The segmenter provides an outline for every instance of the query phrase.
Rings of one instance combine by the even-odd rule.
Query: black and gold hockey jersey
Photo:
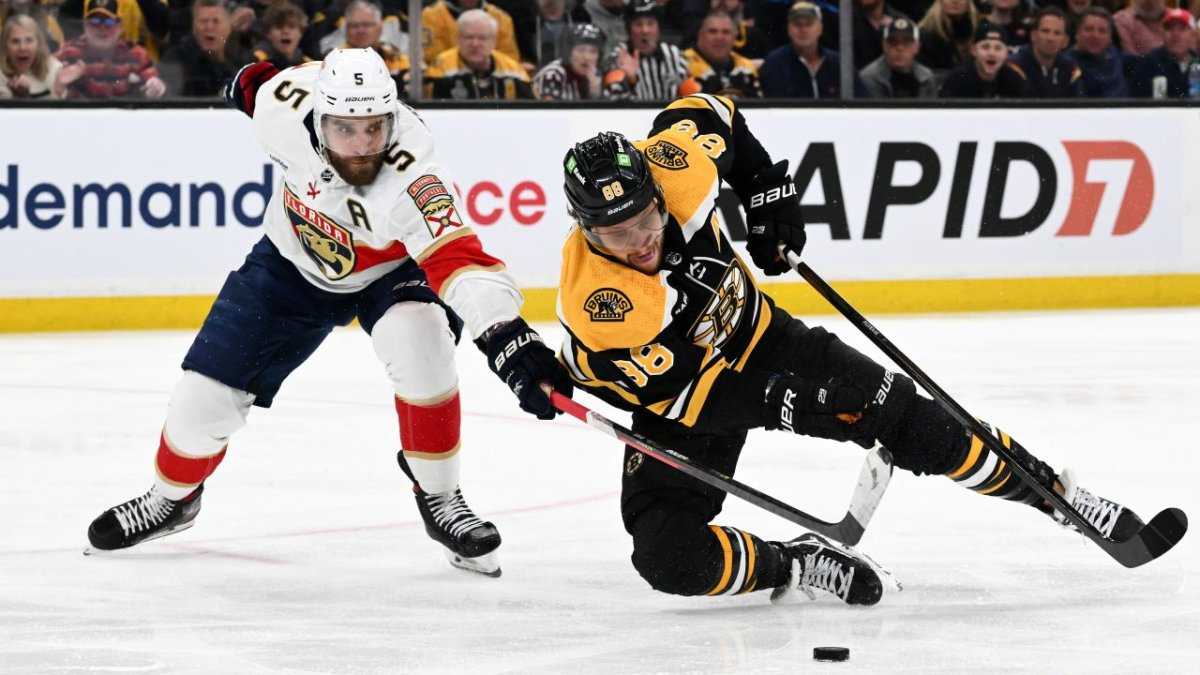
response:
[[[723,178],[739,190],[760,169],[771,164],[769,157],[749,131],[733,103],[724,97],[701,94],[678,99],[657,116],[649,139],[633,143],[644,155],[665,202],[670,221],[664,232],[662,265],[657,273],[650,276],[627,266],[590,245],[577,225],[564,246],[557,312],[566,332],[561,358],[580,387],[623,409],[645,408],[658,415],[692,427],[724,372],[740,371],[766,331],[771,318],[772,302],[758,289],[746,263],[737,254],[722,229],[722,217],[715,204]]]

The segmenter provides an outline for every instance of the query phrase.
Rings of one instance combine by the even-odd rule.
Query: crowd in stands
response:
[[[665,100],[696,91],[740,98],[842,98],[838,2],[822,0],[425,0],[419,21],[421,97],[434,99]],[[414,98],[407,0],[127,0],[0,0],[0,98],[114,99],[218,96],[224,82],[245,64],[267,60],[281,69],[318,60],[335,47],[368,47],[380,52],[406,98]],[[1200,0],[854,0],[852,23],[853,94],[855,98],[1188,98],[1188,70],[1200,47],[1196,21]]]

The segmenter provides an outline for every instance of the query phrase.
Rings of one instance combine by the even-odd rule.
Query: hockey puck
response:
[[[818,647],[813,649],[813,658],[818,661],[842,662],[848,660],[849,656],[849,649],[844,647]]]

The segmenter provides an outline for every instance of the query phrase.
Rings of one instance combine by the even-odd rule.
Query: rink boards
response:
[[[751,128],[776,159],[788,159],[802,197],[809,239],[805,259],[866,312],[913,312],[1200,305],[1200,210],[1198,154],[1200,118],[1187,108],[1021,109],[1000,110],[758,109],[744,111]],[[197,327],[226,274],[261,235],[261,213],[281,174],[255,140],[248,119],[228,110],[38,110],[0,109],[0,127],[23,130],[7,137],[0,158],[0,240],[7,252],[0,274],[0,331]],[[490,251],[504,259],[526,293],[525,315],[532,320],[552,320],[561,243],[569,227],[561,186],[561,159],[570,144],[605,129],[644,137],[654,110],[422,110],[439,143],[439,160],[455,176],[459,211],[475,227]],[[770,292],[797,313],[827,312],[824,302],[800,283],[771,280]],[[743,238],[744,224],[735,196],[722,195],[722,216],[735,241]]]

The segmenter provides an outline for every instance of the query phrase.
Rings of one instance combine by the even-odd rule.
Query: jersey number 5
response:
[[[665,347],[659,344],[652,344],[643,346],[631,351],[632,360],[618,360],[613,362],[637,387],[645,387],[649,381],[649,377],[662,374],[672,367],[674,359],[673,353]]]

